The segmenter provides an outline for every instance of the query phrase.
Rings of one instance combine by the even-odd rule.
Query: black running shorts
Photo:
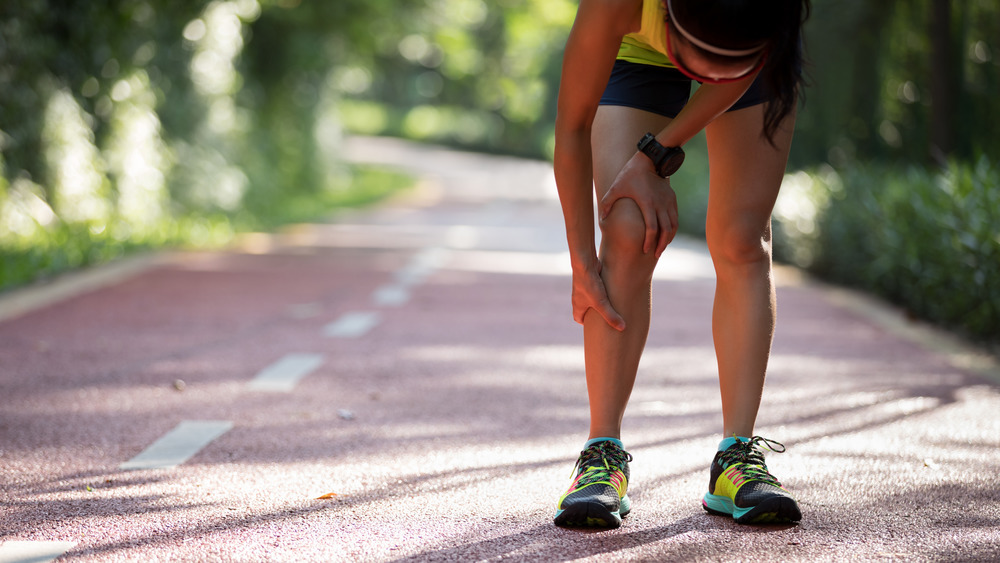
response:
[[[607,86],[600,101],[601,105],[625,106],[648,111],[672,118],[676,116],[687,102],[690,96],[692,79],[684,76],[678,69],[616,60]],[[759,74],[747,91],[728,111],[734,111],[769,101],[764,91]]]

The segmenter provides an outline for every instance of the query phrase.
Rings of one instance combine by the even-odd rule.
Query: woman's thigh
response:
[[[610,188],[615,178],[624,166],[637,153],[637,143],[646,132],[657,133],[669,123],[670,118],[651,112],[630,107],[610,105],[600,105],[597,110],[592,129],[592,151],[594,178],[598,199],[602,198]]]
[[[724,245],[727,251],[755,253],[755,248],[760,248],[761,241],[769,241],[770,218],[784,174],[795,120],[794,115],[787,117],[775,134],[773,146],[762,134],[764,103],[723,114],[705,128],[709,154],[710,186],[706,231],[710,247]]]

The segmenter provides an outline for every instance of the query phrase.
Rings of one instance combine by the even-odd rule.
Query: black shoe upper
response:
[[[780,482],[767,470],[763,452],[757,444],[761,444],[769,450],[780,453],[785,451],[785,447],[780,443],[757,436],[746,442],[739,441],[723,451],[717,452],[711,466],[709,489],[709,493],[715,494],[715,487],[720,475],[731,466],[739,464],[739,470],[747,482],[740,487],[733,501],[737,507],[744,508],[755,506],[766,500],[775,496],[792,497],[789,493],[782,488]]]
[[[619,469],[624,475],[626,485],[630,476],[629,463],[633,458],[630,454],[612,442],[608,441],[603,441],[592,445],[580,453],[574,476],[582,474],[575,484],[577,490],[567,495],[561,502],[563,508],[576,502],[584,500],[588,502],[598,502],[613,511],[617,511],[620,501],[617,490],[613,486],[605,484],[592,486],[588,486],[608,480],[609,474]]]

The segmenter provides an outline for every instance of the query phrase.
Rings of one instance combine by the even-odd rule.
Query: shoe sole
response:
[[[703,508],[711,514],[732,517],[739,524],[776,524],[797,522],[801,520],[801,513],[794,499],[787,497],[777,496],[767,499],[752,507],[746,508],[737,508],[729,498],[710,494],[706,494],[703,500]]]
[[[606,507],[599,503],[578,502],[558,512],[554,519],[554,523],[558,526],[569,527],[610,528],[618,528],[622,522],[622,518],[619,512],[609,511]]]
[[[620,527],[623,518],[630,513],[630,502],[627,496],[622,499],[620,511],[611,511],[605,506],[598,502],[577,502],[562,510],[558,510],[554,520],[555,525],[565,527],[607,528],[612,529]]]

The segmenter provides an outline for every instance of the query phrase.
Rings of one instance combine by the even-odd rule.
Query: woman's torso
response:
[[[628,34],[624,37],[619,49],[617,59],[635,63],[674,68],[675,66],[667,56],[665,21],[665,10],[661,0],[642,0],[641,24],[638,31]]]

